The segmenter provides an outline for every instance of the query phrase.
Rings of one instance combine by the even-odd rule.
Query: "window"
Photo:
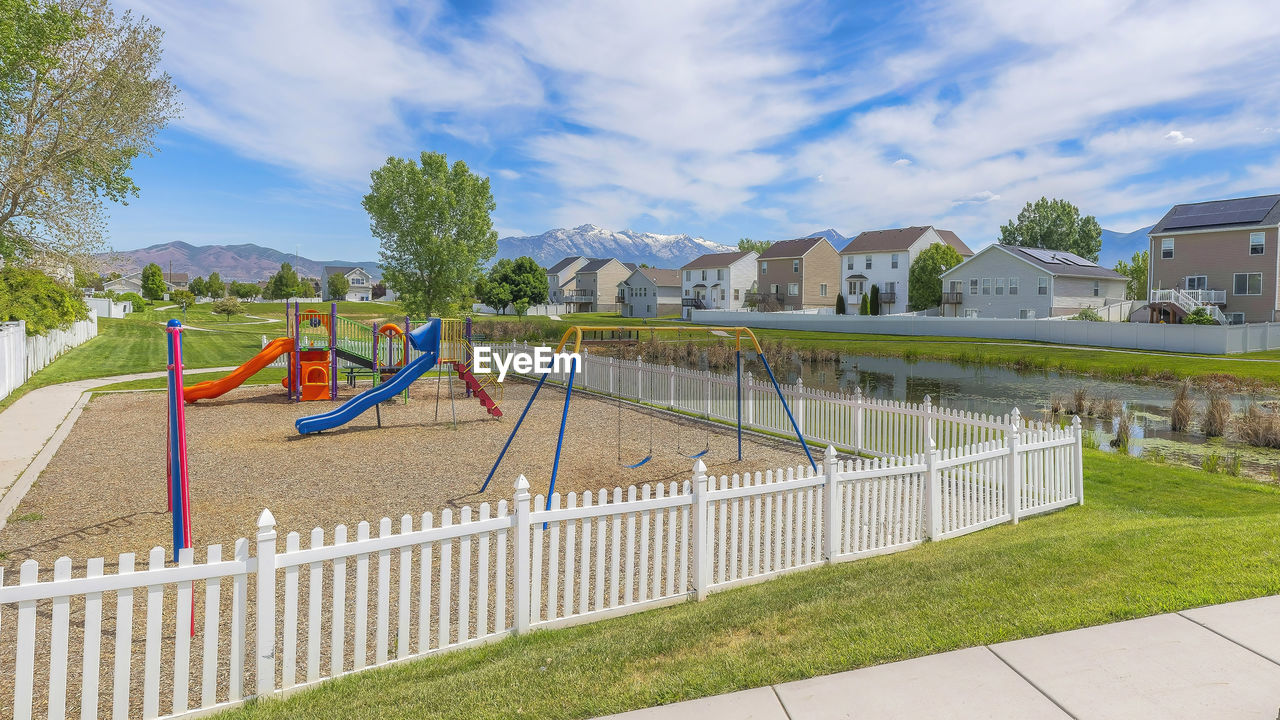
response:
[[[953,280],[949,282],[949,288],[948,292],[953,293],[961,293],[962,282]]]
[[[703,281],[707,281],[707,271],[705,270],[701,270],[701,275],[700,279]]]
[[[720,291],[720,298],[722,301],[726,299],[726,294],[724,289],[722,288]]]
[[[1245,323],[1244,312],[1233,312],[1231,313],[1225,313],[1230,325],[1240,325]]]
[[[687,289],[686,288],[683,292],[683,294],[686,298],[687,297],[690,295],[690,291]]]
[[[1048,276],[1039,276],[1037,289],[1038,295],[1044,296],[1048,294]]]
[[[885,287],[885,293],[895,293],[895,288],[896,282],[886,282]]]
[[[789,283],[787,287],[787,294],[790,296],[799,296],[799,283]]]
[[[848,256],[846,260],[846,269],[850,270],[854,269],[854,256]]]
[[[1250,232],[1249,255],[1262,255],[1265,251],[1265,241],[1263,232]]]
[[[1262,273],[1238,273],[1234,274],[1234,295],[1262,295]]]
[[[760,271],[763,275],[768,273],[768,265],[767,261],[761,261],[760,266]]]
[[[866,270],[872,269],[872,256],[869,255],[865,257],[865,262],[864,266]]]
[[[717,272],[717,280],[722,281],[724,278],[724,270],[722,269],[717,269],[716,274]]]
[[[970,278],[969,281],[969,295],[977,295],[979,291],[979,280],[976,278]]]
[[[995,278],[995,295],[1000,296],[1004,295],[1006,280],[1005,278]]]
[[[819,285],[819,297],[827,297],[827,284],[824,283]]]
[[[1189,276],[1185,278],[1185,290],[1207,290],[1207,276],[1203,275],[1198,276]]]
[[[776,295],[779,291],[779,284],[770,284],[770,292]]]
[[[798,273],[800,270],[800,261],[796,258],[793,262],[792,269],[793,273]]]
[[[969,318],[979,318],[979,311],[976,309],[966,309],[964,317]]]
[[[896,270],[899,266],[899,254],[895,253],[891,255],[891,268]]]
[[[1019,309],[1019,319],[1036,319],[1036,314],[1034,309],[1024,309]]]
[[[1100,281],[1096,280],[1092,284],[1092,295],[1096,297],[1100,295]]]
[[[1013,296],[1018,295],[1019,283],[1019,278],[1015,277],[1010,277],[1012,278],[1008,278],[1008,295]]]
[[[733,297],[734,301],[736,301],[740,300],[740,289],[735,288],[733,291]]]
[[[684,279],[685,281],[689,281],[691,280],[692,272],[688,270],[687,269],[684,273]]]
[[[1174,259],[1174,238],[1165,238],[1161,240],[1161,259]]]
[[[992,280],[989,278],[983,278],[981,282],[982,284],[982,288],[981,295],[991,295],[992,289]]]

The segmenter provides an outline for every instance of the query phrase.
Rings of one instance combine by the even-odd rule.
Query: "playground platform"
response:
[[[829,720],[840,718],[914,719],[1025,718],[1100,719],[1253,718],[1273,720],[1280,710],[1280,596],[1270,596],[939,654],[857,670],[609,716],[609,720]]]

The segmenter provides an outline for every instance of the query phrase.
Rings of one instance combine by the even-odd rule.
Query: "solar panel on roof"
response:
[[[1175,207],[1164,225],[1164,229],[1171,229],[1204,226],[1251,223],[1262,221],[1275,205],[1279,196],[1273,196],[1228,200]]]
[[[1050,264],[1061,264],[1062,262],[1057,256],[1055,251],[1039,248],[1027,248],[1023,247],[1022,251],[1036,259],[1042,262]]]

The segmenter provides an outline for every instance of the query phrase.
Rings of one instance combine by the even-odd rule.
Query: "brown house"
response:
[[[1221,323],[1274,322],[1280,309],[1276,284],[1280,281],[1280,253],[1278,249],[1280,225],[1280,194],[1176,205],[1149,231],[1149,258],[1150,317],[1151,321],[1180,322],[1198,307],[1203,307]]]
[[[620,308],[617,290],[618,284],[627,278],[636,268],[635,263],[624,263],[614,258],[590,258],[576,270],[573,288],[566,291],[561,301],[569,305],[569,312],[617,312]]]
[[[748,302],[754,301],[758,310],[796,310],[812,308],[834,307],[840,290],[840,269],[838,252],[825,237],[809,237],[773,243],[757,258],[756,293],[748,293]]]

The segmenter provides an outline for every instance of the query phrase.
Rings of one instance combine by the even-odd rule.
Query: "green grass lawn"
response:
[[[346,677],[280,701],[261,702],[226,713],[227,718],[512,718],[582,718],[766,685],[951,650],[1280,592],[1280,491],[1275,487],[1086,450],[1086,505],[897,554],[818,569],[715,595],[709,599],[569,629],[543,632]]]

